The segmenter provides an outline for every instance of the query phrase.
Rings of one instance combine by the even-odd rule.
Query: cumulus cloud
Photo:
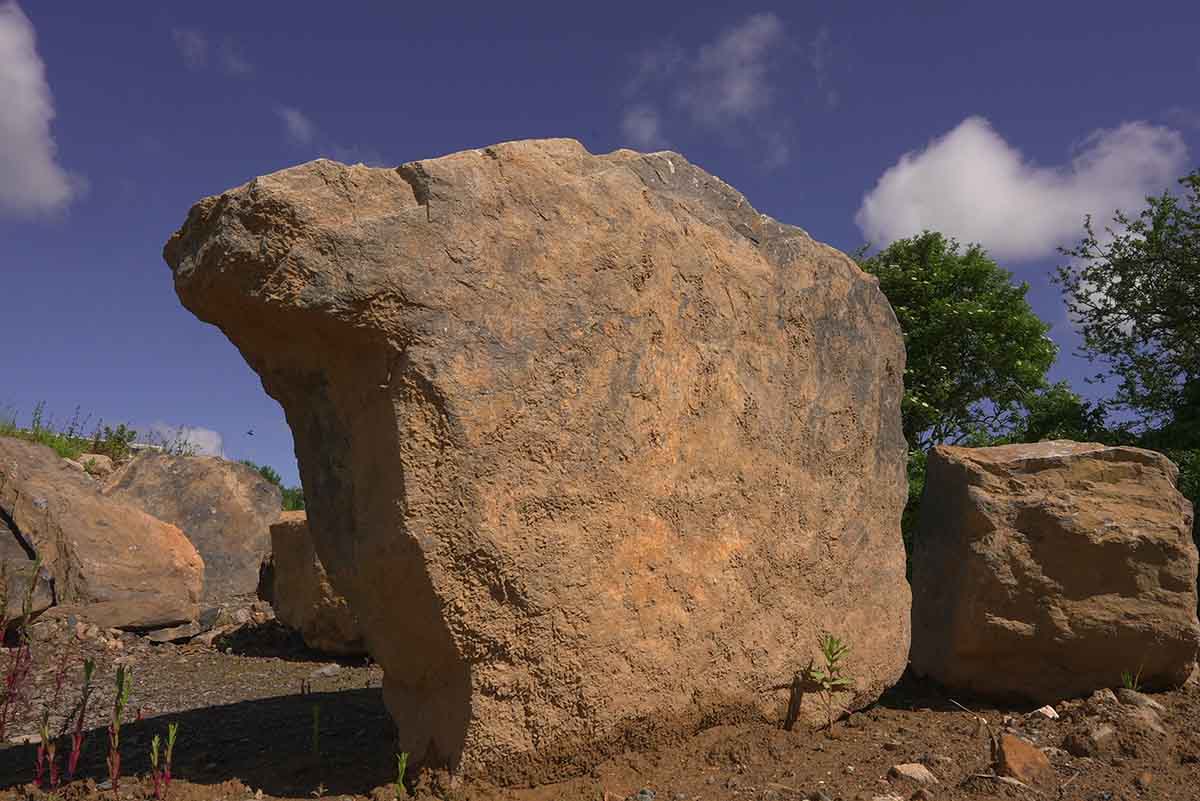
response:
[[[146,426],[151,444],[162,444],[172,450],[179,449],[199,455],[223,456],[223,438],[221,434],[213,430],[201,427],[183,425],[175,426],[162,422],[156,422]]]
[[[631,143],[635,148],[645,151],[662,149],[666,146],[666,142],[661,133],[661,119],[656,109],[649,105],[641,104],[628,108],[623,116],[621,123],[621,132],[627,142]]]
[[[232,39],[226,38],[222,43],[218,53],[218,61],[220,69],[226,74],[232,76],[248,75],[253,72],[253,65],[239,52]]]
[[[210,63],[210,51],[215,57],[212,62],[215,68],[226,75],[236,77],[253,73],[253,66],[240,52],[232,38],[227,37],[222,40],[219,46],[213,46],[208,35],[200,29],[176,27],[171,32],[173,41],[186,67],[196,72],[206,69]]]
[[[276,111],[283,122],[288,139],[297,144],[304,145],[312,143],[316,135],[316,128],[312,121],[302,112],[295,107],[279,106]]]
[[[998,259],[1025,261],[1054,255],[1057,246],[1073,244],[1080,237],[1085,214],[1108,220],[1116,209],[1137,210],[1147,194],[1161,192],[1186,170],[1187,146],[1178,131],[1141,122],[1127,122],[1113,129],[1096,130],[1077,144],[1068,163],[1050,167],[1033,164],[998,134],[984,118],[972,116],[919,151],[906,153],[880,177],[875,187],[865,194],[855,220],[869,241],[881,246],[925,229],[936,230],[966,242],[978,242]]]
[[[62,210],[83,191],[82,178],[70,175],[57,163],[55,143],[49,128],[55,115],[52,96],[45,75],[45,66],[37,51],[35,33],[32,23],[15,2],[0,2],[0,99],[0,195],[0,213],[21,216]]]
[[[197,70],[204,68],[207,64],[209,43],[204,33],[198,30],[185,28],[173,28],[171,34],[176,47],[188,69]]]
[[[754,14],[739,25],[725,32],[714,42],[701,48],[693,66],[690,78],[681,89],[680,100],[699,121],[715,124],[747,119],[770,105],[774,91],[767,78],[767,58],[771,48],[782,39],[783,25],[774,13]]]

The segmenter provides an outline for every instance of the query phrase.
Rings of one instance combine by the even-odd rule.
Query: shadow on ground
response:
[[[174,776],[198,784],[217,784],[234,778],[269,795],[299,797],[311,795],[320,784],[328,794],[369,795],[372,789],[395,779],[394,728],[378,688],[274,697],[173,713],[123,725],[121,732],[122,775],[148,774],[150,740],[156,733],[165,738],[168,722],[180,723],[174,758]],[[0,787],[33,781],[36,754],[35,744],[0,749]],[[101,728],[88,731],[78,773],[80,778],[106,779],[107,732]],[[313,756],[313,705],[319,706],[319,760]]]
[[[915,676],[910,666],[897,683],[884,692],[875,705],[889,709],[905,711],[928,710],[938,712],[964,712],[964,706],[967,710],[984,709],[996,709],[1017,714],[1026,714],[1037,707],[1027,702],[1015,701],[997,706],[997,701],[980,698],[965,692],[953,692],[931,679]]]

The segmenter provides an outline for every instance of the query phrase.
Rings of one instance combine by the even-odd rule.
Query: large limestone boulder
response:
[[[816,652],[815,635],[826,628],[850,642],[854,690],[840,699],[853,708],[870,702],[898,678],[907,663],[910,600],[898,523],[905,497],[905,447],[898,418],[905,356],[896,319],[876,283],[845,255],[755,211],[741,194],[674,153],[591,155],[575,140],[512,142],[385,170],[319,160],[267,176],[198,203],[164,250],[183,304],[229,336],[285,411],[294,435],[316,553],[359,619],[370,652],[386,671],[385,699],[412,758],[500,782],[539,781],[575,772],[604,755],[728,719],[784,719],[792,675]],[[819,720],[817,699],[805,697],[800,713]]]
[[[259,597],[271,604],[279,621],[298,631],[309,648],[327,653],[343,655],[362,655],[365,649],[358,623],[346,600],[333,589],[325,569],[316,554],[307,522],[306,512],[283,512],[280,521],[271,526],[271,553],[260,568]]]
[[[278,519],[281,511],[281,490],[247,465],[211,456],[184,456],[147,452],[134,458],[108,481],[104,494],[131,504],[181,529],[196,547],[205,563],[203,601],[211,603],[254,594],[257,586],[259,564],[270,549],[270,525]]]
[[[204,565],[197,551],[179,529],[125,503],[103,496],[93,480],[65,463],[49,447],[0,436],[0,517],[18,541],[26,559],[39,558],[52,581],[55,604],[78,606],[89,621],[103,628],[146,630],[172,626],[196,620]]]
[[[951,687],[995,697],[1051,702],[1121,685],[1123,672],[1141,676],[1142,685],[1160,690],[1181,685],[1196,666],[1200,629],[1196,614],[1197,551],[1191,537],[1192,505],[1176,490],[1177,467],[1161,454],[1141,449],[1052,440],[1036,444],[981,448],[939,447],[930,452],[913,563],[912,668]]]

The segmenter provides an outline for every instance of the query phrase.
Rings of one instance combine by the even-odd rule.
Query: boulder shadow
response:
[[[981,697],[967,691],[951,690],[933,679],[916,675],[909,665],[897,683],[884,692],[875,705],[889,709],[904,711],[923,709],[939,712],[957,712],[965,714],[964,707],[968,710],[992,710],[1025,714],[1041,706],[1021,699],[1000,700],[988,697]]]
[[[250,623],[215,638],[212,646],[218,650],[241,656],[279,659],[291,662],[337,663],[343,666],[362,667],[370,662],[367,655],[338,655],[311,649],[305,643],[301,634],[276,620],[269,620],[263,623]]]
[[[132,786],[134,775],[149,775],[149,750],[152,737],[157,734],[165,740],[168,723],[178,722],[179,730],[174,754],[173,777],[196,784],[217,784],[234,779],[272,796],[307,797],[321,786],[330,795],[368,795],[376,787],[390,783],[396,778],[395,727],[385,708],[379,688],[288,695],[170,713],[126,724],[121,731],[122,776]],[[0,746],[0,788],[21,785],[33,781],[37,745]],[[76,778],[106,781],[107,732],[101,727],[88,730]],[[319,757],[313,753],[313,706],[319,707]]]

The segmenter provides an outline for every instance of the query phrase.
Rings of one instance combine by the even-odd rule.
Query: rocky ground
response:
[[[644,753],[632,752],[594,767],[590,774],[554,786],[502,789],[478,785],[450,786],[436,775],[421,775],[414,789],[417,796],[496,801],[746,799],[949,799],[1044,798],[1114,801],[1121,799],[1196,799],[1200,777],[1200,688],[1194,682],[1182,690],[1150,697],[1162,710],[1147,707],[1144,698],[1106,693],[1056,705],[1057,720],[1029,708],[998,708],[940,694],[935,688],[907,678],[876,705],[839,723],[833,735],[761,725],[719,726]],[[156,645],[134,635],[99,631],[53,615],[34,626],[34,690],[8,727],[7,742],[0,751],[0,801],[39,796],[32,786],[37,745],[21,739],[37,731],[40,712],[54,691],[54,676],[64,654],[70,667],[61,697],[74,700],[85,654],[97,662],[97,690],[89,709],[79,779],[58,790],[62,800],[115,796],[105,781],[106,725],[111,714],[115,666],[130,665],[134,678],[127,725],[122,730],[123,775],[120,798],[152,798],[148,754],[150,739],[173,721],[180,724],[170,797],[179,800],[339,797],[392,799],[395,773],[394,731],[380,698],[380,668],[360,661],[333,662],[305,650],[297,637],[259,610],[247,610],[248,623],[207,643]],[[1051,771],[1024,787],[996,777],[990,741],[1006,732],[1016,732],[1048,753]],[[319,707],[318,756],[313,753],[313,707]]]

